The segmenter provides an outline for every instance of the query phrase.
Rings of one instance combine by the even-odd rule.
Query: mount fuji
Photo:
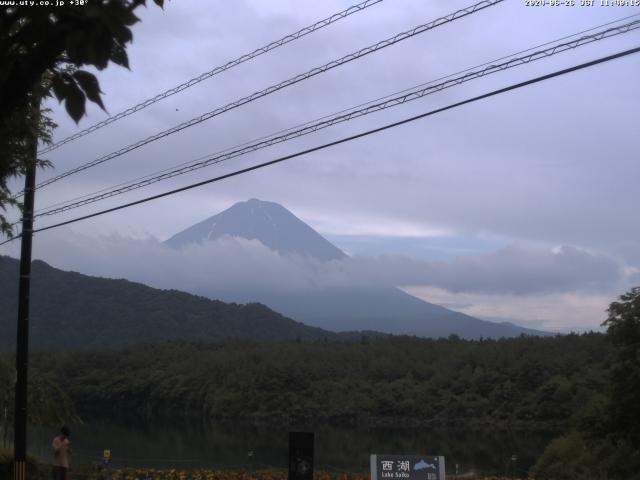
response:
[[[179,248],[190,243],[201,243],[208,240],[215,240],[224,236],[238,237],[251,240],[257,240],[271,249],[283,254],[297,254],[318,259],[322,261],[345,259],[346,254],[332,244],[285,208],[276,203],[252,199],[248,201],[237,203],[221,213],[192,226],[168,239],[165,243],[175,248]]]
[[[521,335],[545,335],[546,332],[527,329],[508,322],[497,323],[478,319],[419,299],[393,287],[318,286],[318,287],[289,291],[268,287],[250,290],[236,289],[196,292],[228,302],[246,303],[259,302],[289,317],[309,325],[335,331],[376,331],[385,333],[413,335],[427,337],[444,337],[454,334],[464,338],[490,338],[509,337]],[[284,207],[276,203],[253,199],[237,203],[226,210],[176,234],[164,242],[177,250],[191,244],[214,240],[227,236],[259,241],[267,247],[283,255],[297,255],[322,262],[345,260],[348,256]]]

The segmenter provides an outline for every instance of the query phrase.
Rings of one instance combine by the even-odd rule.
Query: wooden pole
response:
[[[14,414],[14,480],[27,480],[26,466],[27,432],[27,390],[28,368],[29,338],[29,313],[33,223],[37,145],[37,139],[33,135],[29,140],[31,157],[25,173],[25,181],[22,226],[19,286],[16,354],[15,416]]]

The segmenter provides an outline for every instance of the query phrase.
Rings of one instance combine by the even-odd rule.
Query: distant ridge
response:
[[[245,202],[239,202],[222,212],[190,227],[174,235],[165,242],[169,247],[180,248],[191,243],[201,243],[208,240],[213,240],[226,236],[239,237],[251,240],[258,240],[271,249],[283,254],[296,254],[315,258],[324,261],[340,259],[345,258],[346,254],[333,245],[309,226],[294,215],[287,209],[276,203],[251,199]]]

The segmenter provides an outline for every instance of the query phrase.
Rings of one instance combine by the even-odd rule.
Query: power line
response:
[[[32,230],[34,233],[44,231],[102,215],[168,196],[246,173],[302,156],[334,146],[377,133],[449,110],[534,84],[617,59],[640,52],[640,46],[631,49],[557,71],[522,82],[505,87],[443,107],[354,135],[285,156],[226,174],[159,194],[79,217],[52,225]],[[7,243],[19,237],[14,237],[0,244]]]
[[[40,154],[48,153],[69,142],[73,141],[143,109],[151,105],[191,87],[205,80],[250,60],[314,32],[351,15],[383,1],[384,0],[366,0],[299,30],[241,56],[170,89],[97,123],[90,126],[43,149]]]
[[[11,242],[18,239],[19,238],[23,235],[19,234],[18,235],[11,237],[2,242],[0,242],[0,246]]]
[[[250,140],[214,153],[202,156],[192,160],[126,181],[118,184],[52,204],[38,210],[44,214],[49,210],[62,205],[67,205],[77,201],[139,182],[171,171],[177,168],[195,164],[203,160],[207,160],[210,156],[224,153],[289,132],[305,127],[317,122],[384,100],[389,99],[395,95],[401,94],[465,73],[531,51],[608,26],[633,18],[640,16],[640,14],[634,14],[602,24],[559,38],[487,62],[417,85],[344,109],[270,134],[259,138]],[[623,28],[628,25],[622,25],[617,28]]]
[[[372,104],[368,103],[366,107],[337,114],[327,119],[314,123],[308,123],[297,129],[291,129],[280,135],[275,134],[253,143],[244,144],[238,148],[233,147],[208,158],[202,157],[177,168],[167,169],[155,176],[146,176],[143,180],[130,182],[107,191],[87,196],[80,200],[67,202],[64,206],[57,207],[53,206],[34,215],[38,217],[54,215],[134,190],[202,168],[238,157],[254,151],[306,135],[337,124],[410,102],[466,82],[555,55],[565,51],[618,35],[640,28],[640,19],[627,24],[611,28],[564,43],[560,44],[500,63],[489,62],[485,68],[467,69],[465,74],[457,77],[448,76],[446,81],[436,84],[429,82],[427,87],[403,91],[401,95],[391,98],[387,97],[383,102]]]
[[[55,176],[38,184],[38,189],[67,177],[118,157],[152,142],[203,122],[221,114],[246,104],[312,77],[372,53],[448,23],[467,16],[504,1],[505,0],[483,0],[473,5],[457,11],[428,23],[416,27],[342,57],[291,78],[211,111],[151,136],[111,153]],[[16,195],[20,196],[22,192]]]

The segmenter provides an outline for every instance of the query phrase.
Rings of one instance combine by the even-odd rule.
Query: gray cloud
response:
[[[277,201],[296,211],[307,211],[312,216],[343,216],[346,204],[355,216],[376,217],[382,228],[391,218],[435,228],[487,232],[514,240],[577,245],[607,251],[619,239],[640,238],[640,222],[630,222],[638,196],[633,179],[640,177],[635,116],[640,93],[626,78],[638,77],[638,62],[628,59],[444,114],[419,123],[222,184],[203,189],[78,226],[80,230],[126,231],[131,223],[162,238],[212,213],[212,206],[257,196]],[[521,1],[505,3],[438,29],[268,97],[153,145],[39,192],[39,206],[176,164],[388,93],[635,12],[625,8],[528,9]],[[151,7],[143,12],[130,53],[133,73],[113,66],[100,74],[110,112],[117,111],[345,6],[344,2],[245,2],[213,4],[197,2],[173,2],[163,11]],[[59,172],[283,79],[405,29],[467,5],[470,1],[424,2],[401,0],[385,3],[224,74],[51,154]],[[286,146],[278,147],[234,163],[239,167],[368,128],[628,46],[638,32],[440,93],[407,107],[340,126]],[[231,165],[201,171],[146,190],[155,193],[231,169]],[[60,138],[76,129],[59,108],[55,108]],[[93,108],[83,127],[105,116]],[[104,204],[108,206],[140,196],[138,192]]]
[[[453,292],[524,295],[574,291],[600,291],[618,288],[623,280],[623,272],[618,263],[610,258],[600,254],[593,254],[571,247],[564,246],[555,252],[528,250],[515,246],[511,246],[487,255],[459,257],[451,261],[431,262],[399,257],[380,257],[376,258],[358,257],[349,260],[346,267],[355,278],[376,279],[398,285],[428,285],[443,288]]]
[[[213,295],[216,291],[234,289],[277,288],[294,291],[299,288],[315,288],[319,286],[381,286],[422,285],[442,288],[454,293],[472,293],[526,295],[581,291],[585,292],[618,291],[626,280],[622,267],[609,257],[565,246],[554,251],[530,250],[515,246],[506,247],[489,254],[459,257],[449,261],[427,261],[395,256],[366,257],[360,256],[324,263],[308,258],[280,255],[256,241],[227,237],[214,242],[189,246],[182,250],[174,250],[153,238],[135,239],[118,236],[89,237],[63,231],[50,234],[47,242],[37,242],[34,256],[50,261],[55,266],[96,275],[137,280],[160,288],[176,288],[194,292],[207,292]],[[17,255],[17,245],[13,245],[13,254]]]

